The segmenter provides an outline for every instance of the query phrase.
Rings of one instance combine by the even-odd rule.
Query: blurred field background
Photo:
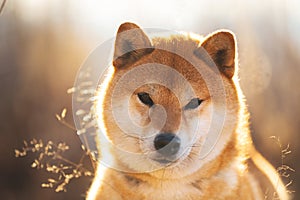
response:
[[[71,110],[72,97],[65,92],[72,86],[79,68],[91,51],[104,41],[114,36],[118,27],[122,22],[131,21],[143,27],[190,31],[204,35],[221,28],[226,28],[235,32],[238,40],[241,84],[247,99],[251,116],[253,136],[257,148],[278,168],[281,164],[281,153],[278,145],[270,136],[279,137],[284,148],[289,144],[292,152],[284,159],[284,163],[296,170],[288,178],[284,179],[286,183],[293,181],[289,189],[295,191],[293,199],[300,199],[300,175],[297,170],[300,165],[300,147],[299,143],[300,117],[300,77],[300,4],[298,0],[250,1],[231,0],[227,1],[170,1],[117,1],[41,0],[8,0],[0,17],[0,155],[0,189],[1,199],[9,200],[38,199],[50,200],[55,199],[83,199],[91,181],[89,177],[70,182],[65,193],[55,193],[53,189],[42,189],[40,185],[52,175],[29,167],[35,156],[31,155],[21,158],[14,158],[14,149],[23,147],[22,141],[35,138],[57,142],[64,141],[72,148],[66,156],[76,162],[80,157],[80,140],[73,131],[57,122],[55,115],[65,107],[69,110],[66,120],[72,123]]]

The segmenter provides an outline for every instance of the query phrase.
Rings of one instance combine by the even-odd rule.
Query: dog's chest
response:
[[[158,183],[157,185],[149,187],[149,185],[145,185],[141,184],[138,189],[138,192],[144,195],[147,200],[161,200],[170,199],[174,200],[191,199],[196,196],[199,197],[203,194],[200,187],[199,187],[197,183],[187,183],[173,182],[169,181],[171,182],[166,182]]]

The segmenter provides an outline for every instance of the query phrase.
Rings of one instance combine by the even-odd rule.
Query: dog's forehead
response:
[[[197,69],[189,64],[185,61],[181,62],[172,61],[172,57],[164,58],[164,63],[152,62],[154,63],[146,63],[146,67],[144,68],[142,73],[138,73],[144,75],[144,79],[151,80],[144,83],[140,89],[140,91],[144,91],[144,90],[153,94],[158,94],[162,92],[161,94],[169,94],[169,92],[174,94],[184,101],[195,97],[196,96],[207,96],[208,90],[205,81]]]
[[[198,68],[207,68],[206,64],[194,54],[195,49],[197,49],[200,42],[187,37],[172,37],[170,38],[156,38],[153,42],[154,51],[150,54],[146,55],[141,58],[131,66],[123,70],[118,70],[121,72],[120,76],[125,74],[131,72],[132,76],[129,80],[136,82],[142,82],[148,86],[152,83],[160,83],[176,93],[186,93],[191,89],[202,94],[207,92],[206,84],[201,74],[201,70]]]
[[[184,76],[186,80],[193,82],[198,83],[202,81],[201,72],[200,68],[207,68],[206,63],[202,61],[202,60],[195,56],[195,51],[199,46],[200,41],[199,38],[193,38],[188,35],[181,34],[177,35],[173,35],[168,38],[156,38],[152,39],[155,50],[149,58],[154,63],[158,63],[174,69]],[[170,74],[172,74],[172,70],[170,70]]]
[[[188,54],[193,54],[193,51],[199,46],[200,42],[200,40],[193,38],[189,37],[189,35],[177,34],[179,35],[173,35],[169,37],[165,38],[164,37],[154,38],[152,39],[154,48],[163,50],[174,53],[178,55],[180,55],[185,58],[186,57],[190,55]]]
[[[197,84],[195,85],[203,84],[203,78],[200,70],[207,68],[206,64],[200,60],[195,60],[193,57],[192,59],[184,58],[180,55],[174,53],[168,52],[164,52],[164,50],[155,50],[145,63],[149,62],[148,65],[151,66],[155,66],[151,69],[156,69],[149,73],[154,73],[158,76],[163,73],[163,79],[171,85],[178,86],[183,86],[183,82],[187,82],[190,84]],[[188,55],[191,57],[193,55]]]

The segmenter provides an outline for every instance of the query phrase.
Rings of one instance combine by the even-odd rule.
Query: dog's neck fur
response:
[[[163,177],[160,179],[151,175],[151,173],[145,173],[135,174],[121,172],[111,169],[109,174],[115,178],[112,179],[111,185],[116,191],[122,187],[122,191],[129,195],[134,195],[133,197],[147,195],[142,188],[147,188],[148,193],[150,188],[154,189],[152,191],[157,193],[162,196],[167,195],[162,192],[167,193],[172,191],[172,195],[176,195],[176,189],[182,191],[185,187],[189,190],[195,190],[189,194],[193,194],[204,197],[206,196],[210,197],[211,194],[207,194],[207,192],[211,192],[213,187],[215,191],[215,183],[220,179],[224,179],[226,176],[226,183],[222,186],[218,186],[221,193],[233,193],[228,190],[235,190],[238,182],[241,181],[240,165],[244,167],[245,163],[240,162],[237,158],[239,153],[237,142],[237,134],[233,134],[230,141],[217,158],[206,164],[194,173],[184,178],[176,179],[168,179],[168,177]]]

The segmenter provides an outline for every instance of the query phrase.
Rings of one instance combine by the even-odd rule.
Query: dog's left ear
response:
[[[214,62],[217,67],[218,67],[219,71],[229,78],[232,78],[234,74],[235,68],[236,46],[235,37],[233,33],[229,31],[220,31],[210,35],[201,43],[201,47],[197,50],[201,51],[201,48],[205,48],[204,49],[208,54]],[[197,51],[196,49],[195,54],[197,57]],[[198,51],[198,55],[200,55],[199,53]]]
[[[132,64],[138,60],[142,57],[152,52],[153,50],[150,40],[140,27],[133,23],[127,23],[129,22],[121,24],[118,30],[115,42],[115,44],[114,59],[113,64],[115,68],[121,68],[129,64]]]

